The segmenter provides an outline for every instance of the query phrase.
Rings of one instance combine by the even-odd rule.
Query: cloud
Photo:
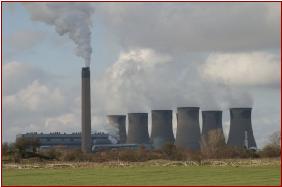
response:
[[[121,53],[119,58],[112,66],[108,68],[104,75],[93,83],[94,91],[94,98],[95,105],[102,106],[98,108],[93,108],[96,112],[101,113],[105,112],[112,113],[118,112],[122,113],[131,112],[142,112],[154,109],[169,109],[182,106],[201,106],[202,109],[221,109],[231,107],[251,107],[253,104],[253,100],[250,94],[244,90],[239,90],[227,85],[207,82],[205,79],[201,79],[198,73],[198,69],[199,63],[193,62],[189,63],[183,62],[178,62],[171,56],[157,52],[151,49],[135,49]]]
[[[254,52],[252,53],[217,53],[209,55],[206,61],[199,69],[202,77],[208,81],[213,81],[226,84],[226,85],[243,86],[268,86],[280,88],[281,65],[279,57],[270,53],[262,52]]]
[[[93,97],[92,99],[93,113],[95,117],[93,124],[95,129],[103,130],[110,132],[110,128],[107,124],[106,119],[106,115],[111,114],[126,114],[129,112],[149,112],[154,109],[172,109],[176,111],[176,107],[187,106],[199,106],[203,110],[221,110],[228,111],[228,107],[253,107],[253,96],[247,91],[215,83],[210,83],[200,78],[197,71],[199,63],[193,62],[189,63],[183,62],[178,62],[171,56],[148,49],[141,48],[122,52],[116,62],[108,68],[104,75],[100,79],[96,80],[92,83]],[[176,119],[173,122],[173,129],[177,128]],[[151,123],[149,119],[149,131]]]
[[[47,124],[48,120],[53,122],[55,121],[50,119],[57,119],[60,123],[63,119],[59,116],[67,116],[68,113],[71,113],[79,118],[79,114],[77,114],[73,108],[77,108],[74,93],[65,86],[60,85],[60,82],[56,81],[55,76],[29,64],[17,62],[11,62],[3,65],[3,128],[5,132],[3,135],[5,139],[10,141],[14,139],[16,134],[31,131],[43,131],[48,132],[48,128],[45,128],[45,124]]]
[[[229,107],[254,106],[254,132],[258,142],[262,142],[268,132],[279,128],[280,109],[275,107],[280,97],[280,90],[268,88],[278,87],[277,77],[281,75],[270,72],[276,72],[280,69],[279,58],[275,55],[264,51],[280,51],[280,3],[128,3],[92,3],[96,8],[95,22],[98,30],[93,30],[103,39],[110,38],[111,42],[104,47],[109,51],[124,51],[119,54],[107,53],[111,59],[118,57],[108,68],[106,72],[99,72],[102,77],[92,76],[92,129],[97,131],[101,130],[109,132],[112,130],[106,125],[106,115],[133,112],[148,112],[152,109],[174,109],[178,106],[200,106],[202,110],[211,109],[222,109],[226,115]],[[71,132],[80,130],[80,88],[78,80],[58,79],[53,75],[41,69],[23,62],[14,61],[3,65],[3,116],[4,140],[14,140],[16,134],[31,131],[61,131]],[[30,10],[34,20],[45,20],[47,24],[55,22],[55,28],[66,24],[58,25],[62,22],[72,24],[73,20],[69,16],[69,9],[59,6],[60,11],[55,11],[53,5],[46,8],[45,3],[31,3]],[[40,40],[40,32],[26,30],[16,32],[11,42],[16,50],[34,49],[40,41],[45,41],[45,30]],[[245,75],[240,77],[230,71],[226,75],[223,66]],[[228,129],[228,117],[224,118],[225,134]],[[209,73],[205,74],[198,70],[200,66]],[[176,129],[176,119],[174,115],[173,128]],[[216,75],[210,73],[211,69],[218,71]],[[266,90],[277,94],[261,93]],[[223,57],[228,59],[227,64],[223,63]],[[58,29],[59,33],[63,34],[65,30]],[[236,67],[246,67],[244,71]],[[233,62],[239,65],[233,68]],[[260,92],[260,97],[253,97]],[[32,39],[31,32],[36,36]],[[97,54],[98,62],[101,55]],[[19,39],[23,41],[16,45]],[[241,63],[242,58],[246,63]],[[264,107],[269,103],[269,108]],[[53,18],[58,15],[59,19]],[[242,77],[246,77],[243,82]]]
[[[18,61],[14,61],[7,63],[3,64],[3,96],[17,93],[20,90],[24,88],[29,85],[29,84],[35,80],[37,80],[43,83],[50,82],[52,82],[52,77],[56,77],[52,75],[48,73],[48,74],[39,68],[31,65],[27,63],[17,62]]]
[[[57,131],[62,132],[78,132],[80,128],[80,121],[77,114],[72,113],[67,113],[59,116],[47,118],[45,121],[44,127],[45,131],[47,130],[51,132]]]
[[[138,48],[122,52],[113,65],[108,68],[101,78],[92,80],[92,130],[112,133],[113,131],[106,121],[106,115],[111,114],[125,114],[129,112],[149,112],[153,109],[175,109],[180,106],[200,106],[201,110],[216,109],[222,109],[226,115],[229,107],[253,106],[253,102],[259,103],[261,96],[257,97],[254,101],[253,94],[260,91],[252,92],[249,90],[235,88],[232,86],[210,82],[200,78],[198,67],[203,64],[196,61],[182,62],[177,60],[172,56],[146,48]],[[12,92],[11,87],[7,87],[7,93],[3,98],[3,118],[4,140],[14,140],[16,134],[33,131],[44,132],[56,131],[67,132],[80,131],[80,85],[73,85],[71,89],[67,88],[65,83],[60,83],[59,80],[49,82],[40,77],[39,72],[46,75],[43,77],[52,77],[48,72],[23,63],[8,63],[7,67],[5,84],[9,85],[13,82],[21,82],[22,77],[26,79],[25,84]],[[264,103],[256,107],[256,111],[265,111],[266,113],[254,113],[254,126],[255,135],[260,145],[265,140],[265,136],[261,130],[264,126],[270,127],[265,132],[271,133],[273,129],[276,129],[276,121],[270,120],[277,118],[278,113],[276,108],[272,108],[272,103],[266,109]],[[225,135],[228,131],[228,121],[229,117],[225,117],[224,120]],[[178,127],[174,115],[173,126],[174,131]],[[12,78],[13,76],[19,74],[18,70],[22,75]],[[258,116],[264,117],[264,120],[259,120]],[[15,67],[10,69],[16,71],[8,71],[9,67]],[[273,101],[269,100],[267,102],[275,103],[275,99]],[[278,98],[275,94],[272,98]],[[151,126],[149,119],[149,131]]]
[[[9,107],[16,106],[18,110],[21,106],[22,107],[30,112],[39,111],[43,109],[53,108],[54,107],[54,103],[56,104],[56,108],[63,104],[64,102],[64,98],[61,92],[58,88],[56,88],[52,90],[45,85],[43,85],[36,80],[29,85],[25,88],[13,95],[9,95],[4,97],[4,106]]]
[[[119,43],[125,48],[139,47],[150,48],[164,52],[176,53],[191,52],[233,51],[252,50],[259,50],[271,48],[279,48],[280,44],[280,3],[176,3],[126,3],[118,4],[111,4],[97,5],[97,12],[104,20],[105,25],[118,39]]]
[[[45,33],[41,31],[25,30],[21,30],[23,31],[17,31],[13,33],[7,38],[5,43],[7,44],[11,52],[12,51],[14,54],[15,52],[17,53],[30,50],[42,42],[45,38]]]

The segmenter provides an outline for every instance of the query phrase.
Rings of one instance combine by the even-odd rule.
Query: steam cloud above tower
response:
[[[85,62],[85,66],[90,66],[92,50],[91,43],[91,27],[92,25],[91,18],[94,12],[94,9],[92,5],[87,3],[27,3],[23,3],[31,16],[31,19],[35,21],[39,21],[55,27],[56,32],[60,35],[67,35],[76,45],[76,55],[83,58]]]

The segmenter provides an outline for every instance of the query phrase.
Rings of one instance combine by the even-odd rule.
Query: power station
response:
[[[230,128],[228,140],[227,144],[233,146],[238,146],[242,147],[243,146],[247,148],[256,148],[256,143],[254,137],[252,128],[251,115],[252,108],[231,108],[230,111],[230,120],[231,118],[230,124]]]
[[[81,150],[86,153],[91,152],[92,147],[91,136],[91,96],[90,77],[90,69],[89,67],[86,67],[82,68],[82,75],[81,94],[81,127],[82,125],[81,132]]]
[[[127,137],[126,132],[126,115],[109,115],[107,116],[108,120],[108,123],[114,128],[118,130],[118,143],[121,144],[127,143],[126,142]]]
[[[42,146],[48,147],[64,145],[66,147],[78,147],[80,143],[81,152],[87,153],[105,149],[132,148],[136,148],[142,145],[149,148],[160,149],[167,144],[175,144],[177,147],[192,151],[198,151],[201,147],[201,139],[206,137],[210,132],[215,130],[225,143],[222,125],[222,111],[215,110],[211,111],[202,111],[202,133],[200,129],[199,118],[200,107],[178,107],[176,112],[177,124],[176,134],[174,139],[172,119],[173,119],[173,110],[151,110],[152,121],[151,136],[149,136],[148,127],[148,113],[128,113],[127,116],[118,114],[107,116],[108,122],[112,128],[116,130],[116,137],[118,137],[118,141],[114,143],[110,140],[110,135],[101,133],[91,134],[91,98],[90,75],[90,67],[82,67],[81,96],[81,133],[77,134],[44,134],[30,133],[17,135],[17,138],[23,137],[30,138],[38,138]],[[230,108],[230,128],[227,145],[239,147],[244,147],[248,149],[256,149],[256,144],[252,129],[251,114],[252,108]],[[126,117],[128,117],[128,133],[126,133]]]
[[[199,123],[199,107],[181,107],[177,108],[177,130],[175,144],[176,146],[190,150],[198,150],[200,149],[200,145],[201,135]]]
[[[149,144],[148,124],[148,113],[128,113],[128,130],[127,143],[132,144]]]
[[[202,111],[202,137],[209,141],[209,136],[216,136],[222,138],[222,142],[223,140],[225,143],[224,137],[222,125],[222,111],[218,111],[214,110],[215,111]]]
[[[161,148],[166,144],[173,144],[174,142],[174,138],[172,126],[172,110],[152,110],[151,116],[152,118],[152,124],[151,137],[151,141],[155,149],[156,148]]]
[[[110,141],[110,134],[100,133],[91,134],[90,104],[85,104],[86,100],[89,95],[85,93],[84,88],[90,92],[90,85],[85,87],[85,81],[82,90],[86,98],[82,99],[82,132],[69,134],[56,132],[48,134],[38,133],[17,134],[17,138],[25,137],[26,138],[38,138],[42,148],[58,146],[63,146],[67,148],[76,148],[81,147],[82,152],[95,152],[99,150],[110,149],[128,148],[133,149],[137,148],[142,145],[148,148],[160,149],[167,144],[174,144],[178,147],[192,151],[200,151],[201,137],[205,138],[210,132],[215,131],[217,137],[222,137],[222,141],[225,143],[222,125],[222,111],[202,111],[202,132],[200,132],[199,117],[199,107],[181,107],[177,108],[177,123],[176,138],[174,138],[172,123],[173,110],[152,110],[151,112],[152,121],[151,136],[149,136],[148,129],[148,113],[128,113],[128,115],[107,115],[108,122],[113,128],[117,129],[117,132],[119,139],[116,144]],[[252,108],[230,108],[230,130],[227,145],[238,147],[244,147],[248,149],[256,149],[256,144],[252,129],[251,116]],[[128,132],[126,135],[126,117],[128,117]],[[85,75],[89,78],[89,73]],[[88,113],[84,111],[88,109]],[[88,139],[90,134],[90,140]],[[88,99],[90,102],[90,97]]]

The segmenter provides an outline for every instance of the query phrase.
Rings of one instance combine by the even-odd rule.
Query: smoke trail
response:
[[[88,3],[24,3],[25,8],[27,9],[31,16],[31,19],[35,21],[39,21],[55,27],[56,32],[60,35],[67,35],[76,45],[76,55],[82,57],[85,61],[85,66],[90,66],[92,50],[91,43],[91,25],[92,27],[91,19],[94,12],[94,8]]]

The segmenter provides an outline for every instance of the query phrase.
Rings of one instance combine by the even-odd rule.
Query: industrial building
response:
[[[118,143],[121,144],[125,144],[126,142],[127,137],[126,132],[126,115],[109,115],[107,116],[108,122],[112,128],[116,129],[118,132],[117,131],[118,139]]]
[[[200,148],[201,135],[199,121],[199,107],[181,107],[177,108],[177,130],[175,144],[178,147],[184,148],[190,150],[199,150]]]
[[[149,138],[148,127],[148,113],[130,113],[127,115],[107,115],[108,122],[116,129],[120,140],[116,143],[112,143],[110,139],[111,135],[103,133],[90,134],[91,136],[90,144],[91,148],[90,151],[94,152],[107,149],[119,149],[123,148],[136,149],[142,145],[148,148],[160,149],[164,144],[174,144],[178,147],[194,151],[200,150],[201,138],[205,138],[209,132],[215,130],[225,143],[222,125],[222,111],[202,111],[202,133],[200,132],[199,117],[199,107],[179,107],[177,110],[177,121],[176,140],[174,137],[172,127],[172,120],[173,110],[152,110],[152,124],[151,135]],[[230,130],[227,144],[233,146],[244,147],[250,149],[256,149],[256,144],[252,130],[251,115],[251,108],[230,108],[230,115],[231,119],[230,124]],[[71,148],[81,148],[83,134],[79,133],[73,133],[69,134],[56,132],[47,134],[41,133],[29,133],[17,135],[17,138],[23,137],[26,138],[38,138],[40,143],[40,148],[60,147]],[[126,134],[126,118],[128,115],[128,134]]]
[[[86,153],[91,152],[92,145],[91,140],[91,97],[90,78],[90,69],[89,67],[86,67],[82,68],[82,78],[81,97],[81,127],[82,125],[81,132],[81,150]]]
[[[164,144],[174,144],[178,147],[194,151],[200,150],[201,138],[206,136],[210,131],[215,130],[224,138],[222,126],[222,111],[202,111],[202,119],[203,124],[201,133],[199,121],[199,107],[178,107],[176,115],[177,119],[177,123],[176,138],[174,138],[172,127],[172,122],[173,110],[152,110],[152,122],[151,137],[149,137],[148,128],[148,113],[128,113],[128,132],[126,135],[126,115],[107,115],[108,122],[116,131],[116,135],[118,139],[117,143],[112,143],[109,134],[99,133],[91,134],[91,99],[90,76],[90,67],[83,67],[81,75],[82,80],[81,89],[81,133],[74,133],[70,134],[62,133],[52,133],[48,134],[40,133],[29,133],[17,135],[17,138],[38,138],[40,143],[41,148],[45,148],[57,146],[61,146],[69,148],[80,148],[83,152],[87,153],[105,149],[111,149],[128,148],[133,149],[142,145],[148,148],[160,149]],[[251,114],[252,108],[230,108],[230,130],[227,145],[236,146],[256,149],[256,144],[253,133],[251,119]]]
[[[225,143],[225,142],[222,125],[222,111],[218,111],[214,110],[215,111],[202,111],[202,137],[205,138],[206,141],[210,141],[209,140],[208,136],[216,136],[222,139],[222,142]],[[211,133],[217,133],[215,134],[208,134]]]
[[[58,146],[66,148],[80,148],[81,146],[81,133],[71,133],[71,134],[55,132],[51,133],[41,133],[33,132],[31,133],[19,134],[15,137],[18,139],[19,138],[34,138],[38,139],[40,144],[40,148],[45,148],[58,147]],[[101,133],[93,133],[95,134],[91,134],[91,146],[94,145],[105,145],[112,144],[110,140],[109,139],[109,134]]]
[[[148,129],[148,113],[128,113],[128,128],[127,143],[130,144],[148,144],[150,143]]]
[[[256,144],[254,137],[252,128],[251,115],[252,108],[230,108],[230,128],[228,140],[227,144],[233,146],[237,146],[241,147],[252,148],[252,149],[257,147]]]
[[[91,135],[91,104],[90,71],[89,67],[82,67],[81,102],[81,136],[79,134],[75,141],[77,146],[81,143],[81,150],[84,152],[88,152],[93,151],[93,147],[97,150],[105,148],[111,148],[126,147],[130,148],[135,147],[138,145],[151,145],[155,148],[158,149],[167,143],[175,144],[176,146],[190,150],[200,150],[201,138],[206,136],[210,131],[215,130],[224,138],[222,126],[222,111],[203,111],[202,116],[203,124],[201,133],[199,121],[199,107],[178,107],[176,116],[177,118],[177,125],[176,138],[174,139],[172,128],[172,110],[152,110],[152,124],[151,137],[149,137],[148,128],[148,113],[128,113],[128,133],[126,134],[126,115],[107,115],[108,122],[112,127],[117,130],[116,136],[118,137],[117,145],[111,144],[100,144],[94,141],[100,141],[101,137],[96,135]],[[255,148],[256,146],[255,140],[253,134],[251,120],[251,108],[230,108],[230,115],[231,119],[230,126],[230,130],[227,144],[234,146],[243,146],[249,148]],[[71,138],[67,138],[64,136],[55,141],[67,142],[65,144],[72,144]],[[41,139],[44,144],[49,141]]]
[[[151,116],[152,118],[152,124],[151,137],[151,141],[153,145],[154,148],[160,148],[164,146],[166,144],[173,144],[174,142],[174,137],[172,127],[172,110],[152,110]]]

